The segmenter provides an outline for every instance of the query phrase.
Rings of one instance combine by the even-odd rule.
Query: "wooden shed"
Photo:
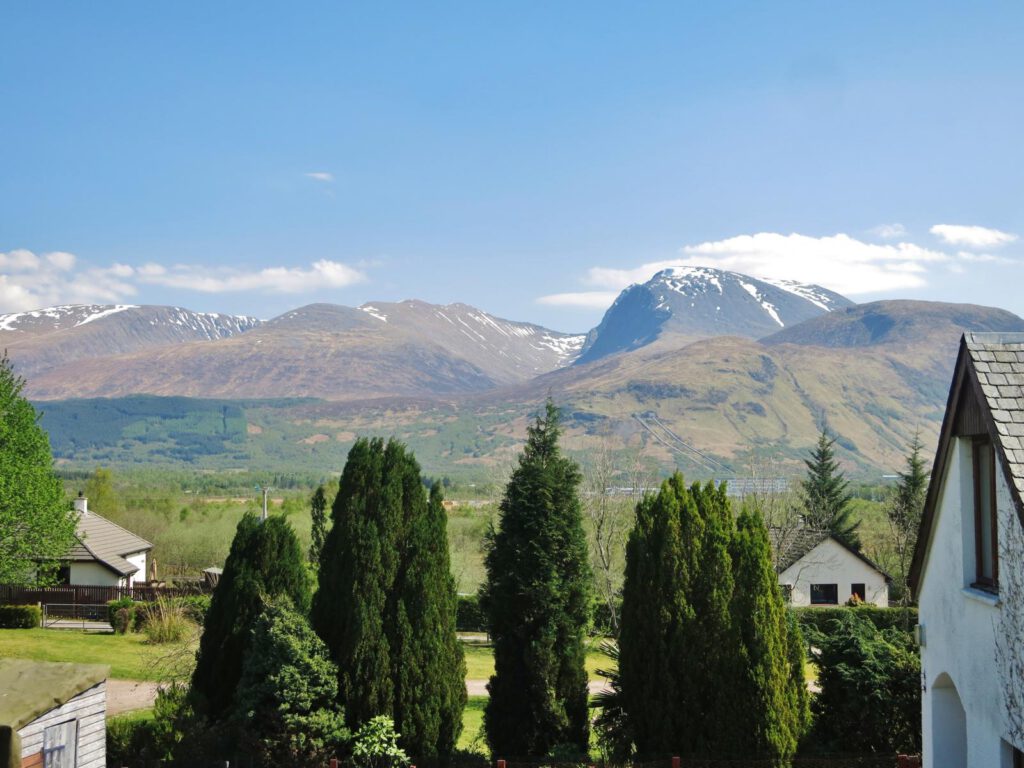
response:
[[[106,680],[109,670],[104,666],[40,662],[17,659],[0,659],[0,768],[106,768]]]

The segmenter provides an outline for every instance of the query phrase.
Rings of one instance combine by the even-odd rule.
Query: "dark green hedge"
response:
[[[843,616],[851,614],[874,625],[877,629],[882,630],[891,628],[912,633],[918,621],[918,612],[916,607],[904,608],[882,608],[869,605],[854,607],[795,607],[791,609],[805,634],[819,633],[826,635],[830,634],[833,621]]]
[[[18,629],[22,628],[29,629],[41,626],[41,609],[36,605],[2,605],[0,609],[0,628],[9,629]]]
[[[460,595],[458,597],[456,624],[457,631],[466,632],[486,632],[485,618],[479,604],[478,595]]]

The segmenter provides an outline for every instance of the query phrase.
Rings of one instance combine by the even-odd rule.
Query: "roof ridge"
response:
[[[154,544],[106,517],[100,514],[90,510],[88,511],[87,516],[94,516],[126,533],[149,545],[150,548],[154,547]]]

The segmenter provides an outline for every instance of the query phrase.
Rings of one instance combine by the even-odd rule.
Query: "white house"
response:
[[[951,387],[910,577],[920,607],[919,634],[921,646],[923,755],[925,768],[1020,768],[1024,763],[1024,631],[1024,355],[1024,334],[976,333],[963,336]]]
[[[791,604],[797,606],[827,606],[844,605],[855,595],[863,602],[887,608],[889,604],[889,576],[863,554],[848,547],[825,531],[802,528],[787,530],[773,528],[769,531],[779,581]]]
[[[44,768],[50,766],[67,766],[71,768],[104,768],[106,764],[106,687],[107,667],[66,663],[38,662],[20,659],[0,659],[0,765],[27,768]]]
[[[145,581],[147,577],[147,560],[152,544],[88,509],[88,501],[80,494],[74,503],[78,517],[76,529],[76,540],[67,558],[60,579],[64,584],[90,586],[131,586],[137,581]]]

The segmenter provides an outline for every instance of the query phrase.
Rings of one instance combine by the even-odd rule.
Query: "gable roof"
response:
[[[129,555],[152,549],[152,544],[92,511],[79,516],[76,529],[76,541],[69,554],[69,559],[76,561],[98,561],[122,576],[128,576],[135,573],[140,569],[124,558]]]
[[[890,581],[891,577],[876,564],[862,553],[852,548],[833,536],[826,530],[800,527],[788,530],[776,527],[768,528],[769,541],[773,551],[776,555],[776,570],[780,575],[798,562],[828,538]]]
[[[1008,483],[1018,516],[1024,525],[1024,399],[1024,333],[967,333],[962,336],[944,417],[909,578],[911,588],[916,594],[931,537],[939,494],[946,474],[946,466],[951,440],[955,437],[958,421],[969,416],[978,421],[978,428],[991,439]]]

